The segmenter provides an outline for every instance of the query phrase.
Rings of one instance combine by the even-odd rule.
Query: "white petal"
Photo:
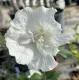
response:
[[[26,64],[30,63],[33,57],[33,53],[32,49],[24,47],[25,46],[21,46],[16,42],[9,39],[6,40],[10,40],[6,42],[6,46],[8,47],[9,51],[9,53],[10,55],[15,57],[17,62],[17,63],[22,64]]]
[[[29,64],[33,58],[33,51],[31,49],[27,48],[27,49],[23,47],[20,47],[20,51],[16,53],[19,55],[17,56],[15,56],[17,63],[25,65]]]
[[[48,47],[46,48],[47,47],[43,48],[45,52],[49,55],[51,55],[56,56],[56,55],[59,51],[59,49],[57,48]]]
[[[29,34],[25,33],[26,34],[20,34],[20,37],[18,37],[17,42],[20,44],[30,44],[28,43],[32,42],[31,38]]]
[[[59,38],[58,42],[59,46],[63,45],[70,42],[68,41],[72,39],[72,36],[66,36],[62,35],[57,38]]]
[[[36,70],[41,69],[43,71],[49,71],[56,67],[58,64],[54,59],[52,55],[47,54],[46,56],[42,56],[44,55],[39,53],[41,52],[37,52],[34,56],[32,61],[30,61],[32,62],[28,64],[29,69],[33,69]]]
[[[43,59],[42,63],[43,61],[41,69],[43,71],[49,71],[55,68],[58,64],[54,59],[52,55],[47,55],[45,59]]]
[[[16,53],[18,46],[17,42],[12,40],[13,39],[11,39],[7,37],[5,40],[6,40],[6,45],[9,50],[9,54],[12,56],[18,55]]]
[[[54,8],[50,8],[40,7],[41,8],[37,8],[37,10],[33,12],[30,16],[28,22],[28,26],[30,26],[26,29],[28,29],[33,32],[34,32],[43,28],[46,28],[47,26],[47,29],[49,25],[52,29],[56,29],[61,30],[61,28],[60,24],[58,24],[55,20],[54,15],[56,11]],[[41,13],[40,14],[40,12],[41,12]]]
[[[54,42],[56,45],[58,47],[65,44],[69,42],[70,39],[71,41],[72,37],[73,36],[62,34],[64,33],[59,32],[57,33],[56,34],[51,40],[52,42],[54,39]]]
[[[27,22],[29,17],[32,12],[32,9],[28,7],[26,8],[25,8],[21,10],[17,11],[16,15],[15,13],[15,18],[10,22],[11,26],[10,27],[5,35],[5,37],[8,37],[12,39],[17,40],[17,39],[20,35],[21,33],[21,35],[25,33],[26,32],[25,29],[27,26]]]
[[[15,25],[16,26],[12,26],[15,27],[17,29],[25,29],[26,28],[28,19],[32,12],[32,9],[29,7],[27,7],[23,9],[16,12],[14,20],[10,23]]]

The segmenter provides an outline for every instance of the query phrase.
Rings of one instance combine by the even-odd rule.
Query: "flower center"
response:
[[[39,48],[43,47],[44,43],[44,38],[45,37],[41,36],[37,39],[36,44],[37,42],[37,47]]]
[[[40,48],[44,46],[44,31],[43,30],[39,30],[41,31],[35,36],[35,41],[38,49],[39,48]]]

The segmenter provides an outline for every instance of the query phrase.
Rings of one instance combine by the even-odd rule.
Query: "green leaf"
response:
[[[42,76],[36,73],[34,74],[33,74],[29,80],[41,80],[42,78]]]
[[[58,71],[48,71],[50,72],[45,72],[46,76],[46,80],[58,80],[58,76],[59,77],[61,73]],[[43,78],[42,80],[44,80]]]
[[[21,74],[21,75],[17,77],[17,80],[29,80],[25,74]]]
[[[76,31],[78,26],[78,24],[76,24],[73,29]]]
[[[73,54],[68,50],[62,47],[60,47],[59,50],[60,50],[58,54],[59,55],[64,58],[68,58],[73,57]]]

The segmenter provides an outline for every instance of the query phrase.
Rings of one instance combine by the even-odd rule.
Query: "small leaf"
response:
[[[25,74],[24,73],[22,74],[16,78],[18,79],[16,80],[29,80]]]
[[[41,80],[42,78],[42,76],[36,73],[34,74],[33,74],[29,80]]]
[[[58,80],[58,76],[59,77],[61,73],[58,71],[49,71],[45,73],[46,75],[46,80]]]
[[[60,47],[59,50],[60,50],[58,54],[58,55],[63,56],[61,57],[65,58],[73,57],[73,54],[68,50],[64,48]]]
[[[76,24],[73,29],[76,31],[78,26],[78,24]]]

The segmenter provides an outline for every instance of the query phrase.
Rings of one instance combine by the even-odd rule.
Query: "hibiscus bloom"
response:
[[[5,35],[6,45],[9,50],[9,52],[11,56],[15,56],[15,58],[17,62],[17,63],[25,65],[28,65],[29,69],[35,69],[33,70],[41,69],[43,71],[47,71],[51,70],[57,66],[59,64],[55,61],[54,57],[59,51],[58,47],[61,45],[62,45],[68,42],[70,38],[70,36],[65,35],[61,33],[61,25],[57,22],[55,20],[54,15],[56,12],[57,11],[53,8],[50,8],[40,7],[35,10],[33,10],[29,7],[27,7],[23,9],[18,11],[15,15],[15,18],[11,21],[11,25],[10,27]]]

